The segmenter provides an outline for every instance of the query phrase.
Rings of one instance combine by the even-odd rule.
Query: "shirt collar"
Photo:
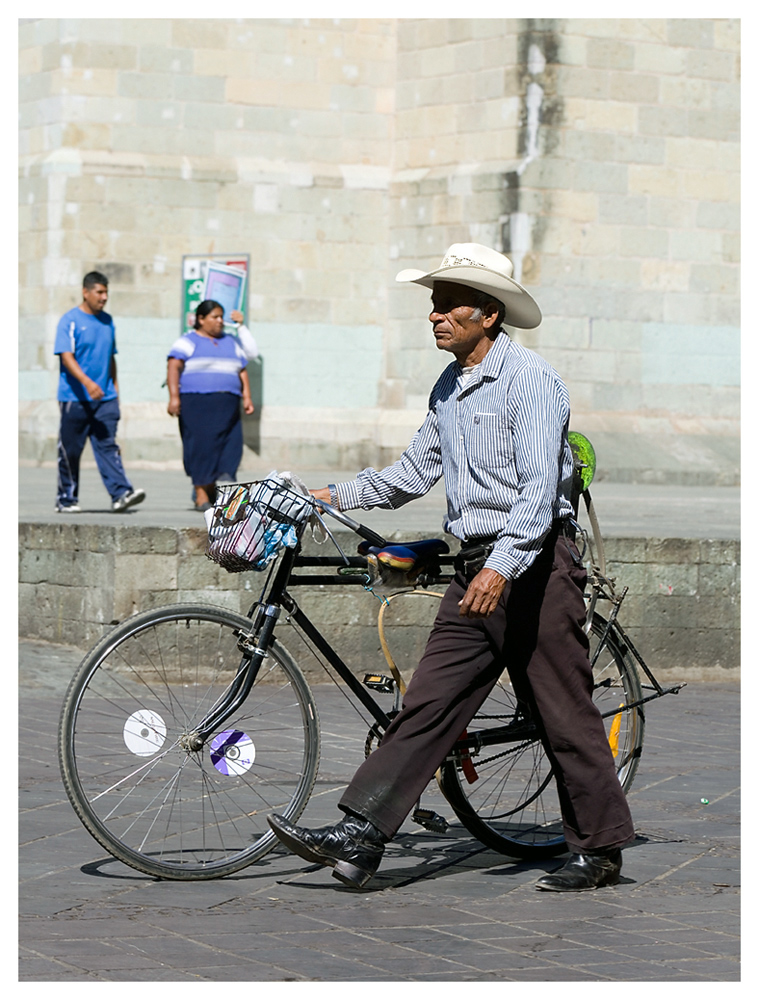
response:
[[[480,381],[486,379],[496,379],[502,371],[511,342],[509,335],[501,328],[491,347],[480,364]],[[456,361],[457,376],[461,376],[462,366]]]
[[[506,360],[506,355],[511,343],[510,338],[505,331],[501,329],[492,346],[482,361],[481,374],[483,378],[495,379],[500,375]]]

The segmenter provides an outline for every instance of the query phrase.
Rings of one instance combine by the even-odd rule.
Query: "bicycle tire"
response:
[[[187,749],[188,737],[235,676],[242,659],[236,632],[250,633],[251,620],[222,608],[188,604],[162,608],[132,616],[104,637],[83,660],[65,695],[59,730],[59,759],[64,786],[74,810],[87,830],[113,857],[150,876],[185,881],[216,878],[236,872],[262,857],[278,843],[265,818],[273,810],[296,820],[306,805],[316,777],[320,750],[319,722],[313,696],[302,672],[285,648],[273,640],[246,701],[198,748]]]
[[[482,733],[491,726],[512,725],[512,739],[463,754],[454,751],[437,774],[440,788],[463,826],[485,845],[498,852],[523,859],[538,860],[566,852],[557,791],[550,763],[534,728],[526,724],[505,674],[468,727],[468,738],[476,740],[478,727]],[[644,736],[645,717],[642,706],[624,709],[643,697],[635,661],[613,630],[607,632],[604,619],[594,614],[590,632],[594,682],[594,700],[603,715],[608,737],[614,754],[619,779],[625,792],[629,790],[638,767]],[[524,735],[522,740],[514,739],[521,731]],[[477,778],[470,783],[466,773]]]

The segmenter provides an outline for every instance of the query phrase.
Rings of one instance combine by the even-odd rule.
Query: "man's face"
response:
[[[459,360],[469,357],[482,341],[489,340],[487,332],[493,325],[494,320],[484,314],[474,321],[471,317],[475,309],[476,293],[466,286],[451,282],[435,281],[432,293],[432,310],[429,316],[437,348],[455,353]]]
[[[89,311],[94,314],[98,313],[104,309],[108,299],[108,289],[106,285],[101,284],[97,284],[89,288],[83,288],[82,294],[83,296],[83,304],[87,306]]]

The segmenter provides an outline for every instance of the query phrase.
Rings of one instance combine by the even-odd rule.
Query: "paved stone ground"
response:
[[[77,650],[24,640],[21,645],[20,730],[20,981],[25,982],[499,982],[737,982],[739,978],[739,686],[698,682],[649,706],[643,760],[630,797],[639,837],[625,852],[622,884],[594,892],[563,895],[537,892],[533,884],[542,872],[560,867],[560,859],[537,864],[512,861],[483,847],[456,823],[444,835],[432,834],[408,821],[388,849],[380,872],[364,891],[352,891],[332,878],[329,870],[309,866],[284,851],[276,851],[235,876],[213,882],[182,884],[148,878],[109,858],[80,825],[65,797],[58,773],[55,732],[64,689],[81,655]],[[366,728],[330,685],[315,690],[325,736],[320,779],[303,818],[311,826],[334,820],[340,791],[359,761]],[[453,821],[451,809],[435,790],[424,801]]]

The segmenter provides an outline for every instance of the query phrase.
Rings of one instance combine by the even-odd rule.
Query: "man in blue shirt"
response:
[[[112,511],[120,513],[145,500],[145,491],[135,490],[126,476],[115,437],[120,414],[115,356],[115,329],[111,316],[104,311],[108,296],[108,278],[94,270],[83,277],[82,304],[65,313],[58,324],[54,352],[61,359],[58,398],[61,416],[58,446],[58,481],[56,510],[61,513],[77,513],[81,510],[78,501],[80,459],[88,438],[91,443],[99,472],[112,501]]]
[[[446,530],[462,541],[454,578],[444,596],[423,656],[405,692],[402,707],[378,745],[357,770],[338,803],[346,817],[334,825],[314,830],[296,826],[275,813],[268,824],[287,847],[307,861],[332,866],[335,877],[351,886],[362,887],[377,870],[387,841],[393,837],[444,759],[497,682],[504,665],[538,727],[555,776],[570,859],[560,871],[542,876],[535,885],[543,891],[581,891],[618,883],[622,862],[620,848],[634,837],[633,825],[600,714],[592,699],[593,681],[584,629],[586,576],[569,521],[574,511],[565,489],[572,479],[573,461],[568,439],[569,399],[565,384],[545,360],[511,340],[501,323],[530,330],[541,322],[541,312],[529,293],[511,277],[512,264],[503,254],[478,244],[453,244],[435,271],[402,270],[396,277],[432,289],[430,320],[436,347],[455,355],[432,389],[426,419],[399,460],[382,470],[366,469],[352,481],[312,491],[315,497],[340,509],[395,508],[426,493],[443,475],[447,499]]]

